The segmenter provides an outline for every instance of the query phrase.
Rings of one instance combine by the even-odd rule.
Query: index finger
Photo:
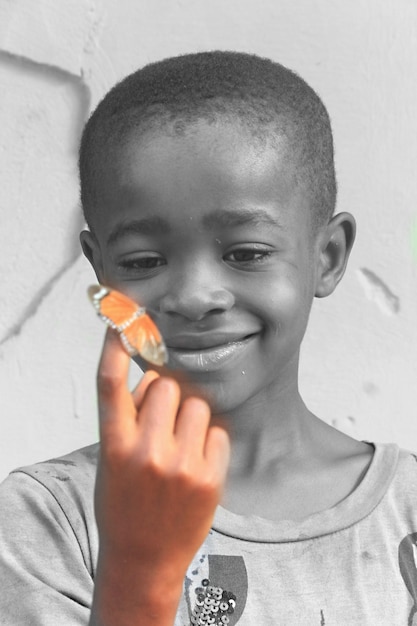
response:
[[[130,358],[124,349],[121,343],[117,332],[109,328],[106,333],[98,369],[97,380],[98,401],[101,433],[103,424],[114,423],[119,423],[129,418],[135,417],[136,413],[132,397],[128,388],[128,377]]]

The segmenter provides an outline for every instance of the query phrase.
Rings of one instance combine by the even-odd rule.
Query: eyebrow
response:
[[[282,224],[275,218],[271,216],[268,212],[263,209],[238,209],[240,210],[228,211],[216,210],[205,217],[203,220],[204,225],[209,229],[213,229],[217,227],[222,227],[226,228],[248,224],[264,224],[277,227],[284,229]]]
[[[157,233],[168,234],[171,229],[167,221],[157,216],[143,217],[145,218],[119,222],[111,232],[107,240],[107,245],[113,245],[120,239],[131,234],[150,235]]]
[[[212,212],[203,218],[203,224],[207,230],[214,230],[217,228],[230,228],[250,224],[256,225],[263,224],[286,230],[279,220],[273,217],[266,211],[262,209],[240,209],[231,211],[217,210]],[[172,230],[168,221],[158,216],[149,216],[138,219],[119,222],[111,232],[107,240],[108,246],[113,245],[120,239],[126,236],[137,234],[142,235],[169,234]]]

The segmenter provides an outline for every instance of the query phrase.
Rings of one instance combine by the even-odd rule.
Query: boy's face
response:
[[[281,391],[291,386],[296,390],[299,349],[315,292],[317,253],[311,233],[308,191],[295,183],[295,166],[283,140],[281,147],[259,144],[239,127],[228,124],[200,122],[190,127],[183,136],[171,136],[161,131],[142,137],[133,136],[109,171],[100,194],[100,215],[96,218],[90,256],[100,282],[125,293],[147,308],[161,330],[169,352],[169,369],[182,371],[208,396],[217,412],[230,412],[248,403],[277,401]]]

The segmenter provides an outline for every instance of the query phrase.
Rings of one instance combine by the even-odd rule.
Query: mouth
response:
[[[168,345],[168,351],[169,357],[168,366],[177,367],[190,371],[199,372],[206,372],[215,371],[239,358],[254,340],[258,333],[254,333],[238,337],[224,336],[220,335],[207,337],[199,336],[176,337],[175,341]]]

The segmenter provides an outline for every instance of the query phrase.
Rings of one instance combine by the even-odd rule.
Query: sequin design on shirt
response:
[[[193,585],[193,591],[189,590],[194,597],[190,599],[191,610],[189,626],[206,625],[224,625],[235,626],[239,621],[243,613],[246,604],[248,589],[248,580],[246,567],[243,557],[238,555],[215,555],[209,554],[205,569],[206,576],[196,580],[197,586]]]
[[[209,579],[202,579],[200,587],[195,588],[196,597],[195,606],[190,621],[190,625],[198,625],[203,626],[207,624],[221,625],[224,624],[230,624],[230,617],[234,613],[236,606],[236,595],[232,592],[211,584]]]

